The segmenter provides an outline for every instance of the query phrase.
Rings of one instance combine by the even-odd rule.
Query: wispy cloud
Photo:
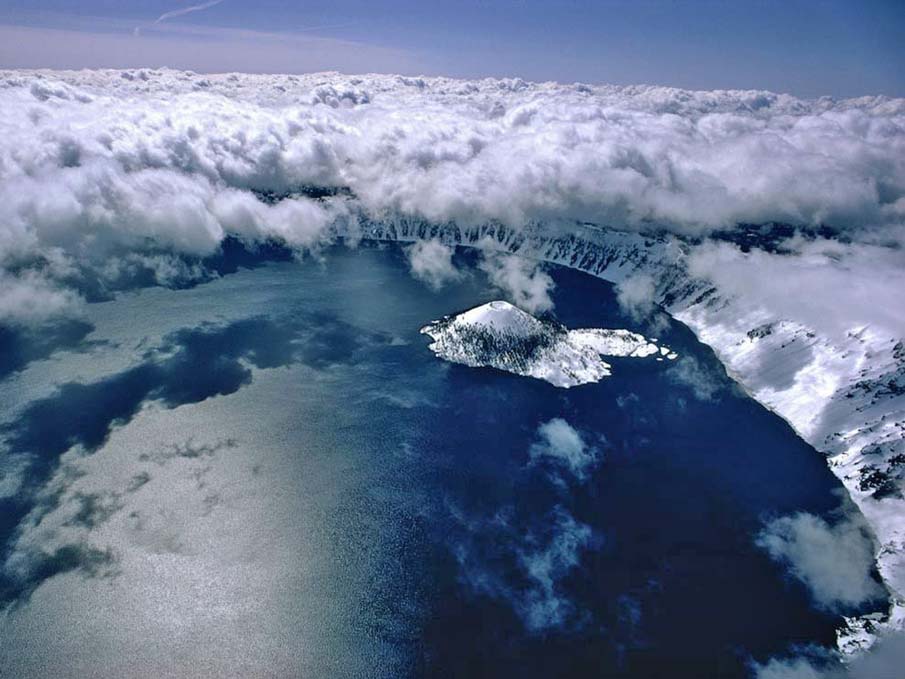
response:
[[[224,1],[222,0],[210,0],[206,2],[177,9],[166,12],[160,15],[151,25],[157,25],[168,20],[191,13],[205,10],[220,4]],[[134,35],[139,36],[141,32],[141,26],[136,26],[134,30]]]
[[[210,0],[207,2],[170,11],[163,14],[156,19],[154,23],[158,24],[169,19],[195,12],[204,10],[220,4],[224,1],[222,0]]]

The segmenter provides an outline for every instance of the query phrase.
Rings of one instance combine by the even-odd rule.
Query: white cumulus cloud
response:
[[[529,449],[529,455],[532,463],[537,463],[543,460],[548,460],[565,467],[579,480],[584,480],[588,472],[599,460],[600,453],[598,449],[588,444],[582,434],[562,418],[554,418],[538,426],[538,439]]]
[[[453,249],[437,240],[418,241],[407,249],[409,264],[413,275],[426,283],[435,290],[441,289],[445,284],[459,279],[461,274],[452,261]]]
[[[848,659],[844,664],[833,658],[822,658],[796,657],[785,659],[774,658],[763,664],[754,664],[755,679],[893,679],[900,676],[905,663],[905,635],[898,633],[881,638],[869,651]]]
[[[555,306],[549,294],[554,287],[554,281],[542,268],[540,263],[513,255],[488,252],[484,256],[479,266],[488,276],[491,283],[505,293],[516,306],[533,313],[551,310]]]
[[[648,274],[636,274],[625,279],[616,286],[617,300],[621,308],[637,322],[644,320],[653,312],[656,299],[656,287],[654,279]]]
[[[76,310],[81,301],[78,295],[70,290],[61,287],[35,273],[27,272],[18,276],[7,274],[0,269],[0,321],[21,326],[30,326],[47,319],[70,314]]]
[[[401,219],[463,225],[500,223],[517,230],[527,225],[588,223],[615,229],[662,231],[696,237],[746,224],[784,223],[802,227],[828,227],[850,239],[853,259],[882,262],[884,271],[899,269],[905,221],[905,100],[877,97],[807,100],[760,91],[694,92],[667,88],[534,84],[515,79],[472,81],[392,76],[198,74],[167,69],[74,72],[0,71],[0,268],[9,271],[40,267],[51,258],[79,271],[128,253],[200,257],[216,252],[224,237],[282,241],[299,250],[317,246],[351,223]],[[550,309],[549,278],[526,265],[501,258],[484,263],[497,284],[530,310]],[[750,288],[767,261],[711,249],[692,259],[697,272]],[[771,259],[769,266],[786,273],[801,264],[802,281],[820,289],[820,272],[834,269],[834,255],[803,244],[796,257]],[[642,312],[650,283],[635,279],[620,287],[623,302]],[[324,199],[305,194],[306,186],[338,194]],[[826,266],[803,271],[821,259]]]
[[[831,525],[819,517],[806,513],[800,513],[792,516],[778,518],[767,524],[757,539],[757,544],[768,552],[772,558],[787,565],[793,575],[808,587],[817,605],[827,610],[842,611],[885,596],[883,589],[872,577],[871,572],[874,565],[873,544],[856,520],[847,520]]]

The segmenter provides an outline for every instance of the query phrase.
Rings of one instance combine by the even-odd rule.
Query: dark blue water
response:
[[[494,371],[450,365],[445,381],[432,395],[436,402],[417,427],[417,468],[397,490],[404,494],[414,477],[429,509],[417,517],[410,545],[416,555],[405,567],[422,574],[390,595],[401,599],[422,598],[426,606],[417,638],[412,640],[415,672],[435,676],[618,676],[655,677],[747,676],[747,661],[783,651],[792,643],[834,643],[834,618],[815,613],[803,589],[784,579],[781,571],[752,544],[765,518],[800,510],[824,514],[838,506],[838,482],[815,451],[796,437],[788,425],[733,387],[715,357],[685,327],[674,323],[659,337],[687,361],[694,358],[715,392],[703,400],[673,373],[678,366],[651,361],[615,360],[612,379],[564,391],[542,382]],[[466,544],[469,566],[531,596],[517,558],[528,534],[541,536],[536,547],[542,549],[557,507],[594,530],[593,544],[581,551],[581,564],[556,583],[561,595],[577,608],[563,625],[529,633],[508,597],[471,586],[456,555]],[[526,466],[538,424],[557,417],[599,437],[603,460],[585,482],[550,483],[548,470]],[[634,327],[634,323],[620,312],[610,285],[577,271],[554,270],[556,316],[569,327]],[[413,370],[434,360],[410,328],[408,337],[414,346],[398,369]],[[429,298],[434,317],[455,310],[465,301],[457,296],[437,304],[430,293],[414,293]],[[505,528],[494,522],[501,511],[507,516]]]
[[[500,506],[513,506],[513,532],[535,531],[554,506],[566,506],[575,519],[592,527],[602,542],[584,553],[581,566],[562,580],[562,589],[588,616],[571,629],[525,635],[505,604],[462,595],[451,560],[437,556],[440,586],[424,636],[427,673],[454,676],[689,676],[745,676],[745,659],[777,652],[791,642],[834,642],[833,620],[814,613],[803,590],[790,584],[751,542],[766,517],[801,510],[824,514],[839,504],[831,490],[838,486],[820,456],[797,438],[786,424],[732,387],[711,352],[682,327],[674,324],[661,338],[685,358],[695,357],[719,390],[707,400],[699,400],[691,388],[671,378],[670,367],[657,362],[616,361],[612,379],[563,392],[537,381],[455,367],[450,370],[447,397],[421,445],[439,461],[435,484],[471,516],[491,517]],[[604,460],[586,483],[570,483],[567,491],[550,484],[540,471],[523,469],[537,422],[563,417],[575,428],[605,436]],[[631,319],[621,316],[608,285],[573,271],[556,271],[556,316],[569,327],[632,327]],[[480,558],[503,572],[514,569],[505,542],[489,527],[488,541],[479,541]],[[456,521],[440,520],[435,528],[467,541]]]
[[[356,250],[331,249],[323,263],[277,264],[142,302],[178,316],[177,300],[209,301],[211,323],[170,336],[169,362],[141,365],[91,383],[84,380],[33,407],[45,419],[67,408],[62,400],[120,389],[110,417],[92,410],[90,442],[100,445],[105,430],[128,425],[141,403],[152,401],[183,413],[211,398],[236,398],[301,365],[319,377],[293,380],[255,417],[260,439],[279,437],[289,451],[273,478],[297,479],[298,508],[318,489],[304,485],[318,470],[331,469],[344,480],[316,520],[329,563],[317,576],[320,589],[338,602],[326,620],[303,599],[293,602],[305,624],[347,641],[346,649],[381,647],[392,661],[363,655],[347,666],[332,656],[319,670],[337,677],[365,668],[374,676],[664,677],[747,676],[750,659],[764,660],[799,643],[833,644],[837,618],[814,610],[806,592],[753,544],[765,519],[800,510],[825,516],[839,505],[839,484],[818,454],[799,439],[785,423],[734,388],[711,352],[680,324],[669,324],[658,337],[681,355],[677,363],[616,359],[611,379],[567,390],[502,372],[446,364],[429,352],[421,324],[496,297],[476,270],[463,280],[436,293],[408,276],[400,248],[363,246]],[[553,268],[555,315],[569,327],[621,327],[645,331],[620,312],[610,285],[579,272]],[[599,461],[583,479],[554,464],[530,464],[529,448],[538,440],[538,426],[555,418],[563,418],[598,451]],[[6,439],[39,447],[50,439],[39,469],[49,470],[68,442],[82,442],[76,420],[74,432],[37,435],[23,418],[6,428]],[[245,317],[223,330],[223,309],[236,307],[250,299]],[[250,658],[251,669],[265,672],[268,660]],[[51,563],[45,579],[67,569]],[[305,503],[299,521],[315,521]],[[289,536],[299,525],[274,528]],[[459,252],[459,263],[467,267],[471,256]],[[254,442],[255,432],[244,429],[244,440]],[[529,611],[544,613],[532,624]],[[123,301],[124,324],[131,312]]]

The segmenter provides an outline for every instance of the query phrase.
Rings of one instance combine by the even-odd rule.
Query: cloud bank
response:
[[[807,100],[756,91],[692,92],[665,88],[532,84],[517,80],[460,80],[326,74],[299,76],[203,75],[165,70],[67,72],[5,72],[0,78],[0,270],[39,290],[61,285],[73,289],[87,271],[100,280],[115,278],[119,257],[200,257],[216,252],[227,235],[253,242],[275,239],[299,250],[314,247],[361,220],[414,219],[435,223],[524,225],[590,223],[612,228],[663,231],[696,237],[746,224],[780,222],[804,228],[827,227],[851,241],[901,245],[905,210],[905,101],[880,97]],[[546,304],[543,278],[502,261],[487,264],[500,283],[540,310]],[[19,313],[3,308],[7,319]]]

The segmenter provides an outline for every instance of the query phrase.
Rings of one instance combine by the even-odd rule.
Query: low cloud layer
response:
[[[88,269],[96,277],[115,276],[119,257],[204,256],[215,252],[226,235],[253,241],[276,239],[300,250],[319,246],[336,228],[352,229],[357,220],[406,218],[463,225],[498,222],[517,228],[530,223],[591,223],[622,229],[664,230],[693,236],[734,228],[735,224],[780,222],[803,227],[827,226],[855,242],[900,243],[905,211],[905,101],[881,97],[807,101],[767,92],[692,92],[665,88],[532,84],[517,80],[464,81],[383,76],[354,77],[325,74],[298,76],[200,75],[163,69],[66,73],[3,72],[0,82],[0,269],[30,289],[17,297],[73,286]],[[501,283],[539,310],[546,305],[543,276],[527,275],[505,262],[492,262]],[[306,195],[304,187],[335,189],[334,197]],[[60,306],[47,298],[35,308],[54,315]],[[1,310],[4,318],[21,318],[21,305]]]
[[[667,376],[671,381],[681,386],[690,389],[696,399],[703,401],[709,401],[718,400],[721,392],[725,386],[724,378],[714,372],[714,368],[696,358],[691,354],[681,356],[674,365],[670,366]]]
[[[771,520],[756,538],[756,543],[774,559],[786,567],[790,575],[806,586],[816,606],[828,612],[846,614],[862,611],[865,605],[882,601],[888,594],[874,578],[874,543],[867,533],[860,515],[849,515],[833,524],[806,512]],[[751,663],[754,679],[876,679],[899,676],[905,660],[905,634],[879,626],[877,630],[877,638],[869,648],[844,657],[839,652],[818,648],[796,648],[789,656],[773,658],[763,663]]]
[[[76,312],[80,301],[78,297],[73,291],[63,288],[33,272],[26,271],[19,275],[12,275],[0,270],[0,289],[3,293],[0,297],[0,320],[11,325],[30,327],[47,319]]]
[[[496,253],[486,253],[479,266],[488,276],[491,283],[500,290],[517,306],[531,313],[550,311],[554,306],[550,293],[554,286],[553,279],[542,268],[540,263],[512,255]]]
[[[436,240],[419,241],[408,248],[407,254],[412,275],[423,281],[435,290],[441,289],[445,284],[459,279],[461,274],[452,262],[453,249]]]
[[[458,517],[465,530],[465,535],[455,548],[461,579],[472,592],[504,601],[517,613],[527,631],[538,634],[565,629],[584,623],[587,614],[568,592],[565,583],[580,566],[583,553],[599,545],[601,537],[588,525],[576,519],[563,501],[542,512],[522,513],[513,505],[502,506],[490,519]],[[537,426],[537,439],[528,449],[529,465],[521,482],[526,483],[532,467],[542,465],[553,469],[543,483],[552,482],[567,500],[571,494],[569,482],[560,473],[567,469],[571,480],[579,484],[586,482],[591,469],[599,462],[600,451],[587,443],[583,435],[562,418],[554,418]]]
[[[455,555],[459,565],[461,580],[472,593],[503,601],[516,613],[527,631],[537,634],[565,629],[581,622],[583,611],[564,588],[564,583],[580,565],[583,553],[595,544],[596,538],[591,527],[576,520],[565,507],[557,505],[545,514],[537,517],[518,517],[512,507],[505,507],[489,520],[473,520],[466,522],[468,532],[465,539],[456,546]]]
[[[616,286],[617,300],[621,308],[637,322],[644,321],[653,311],[657,300],[655,280],[649,275],[639,274],[630,277],[622,281]]]
[[[566,469],[580,481],[585,480],[588,473],[599,461],[600,454],[598,449],[588,444],[583,435],[562,418],[555,418],[540,425],[538,429],[538,440],[529,448],[529,453],[532,463],[536,464],[547,461]]]
[[[550,536],[548,542],[531,551],[520,551],[519,561],[531,584],[515,602],[528,630],[536,632],[563,626],[574,612],[575,604],[560,592],[558,583],[580,564],[581,553],[592,543],[593,532],[589,526],[579,523],[566,511],[556,508],[550,518]]]
[[[754,664],[754,679],[892,679],[899,676],[905,664],[905,635],[901,633],[881,638],[868,652],[848,659],[844,665],[834,656],[826,657],[825,653],[820,657],[797,657],[786,659],[773,659],[761,665]]]

